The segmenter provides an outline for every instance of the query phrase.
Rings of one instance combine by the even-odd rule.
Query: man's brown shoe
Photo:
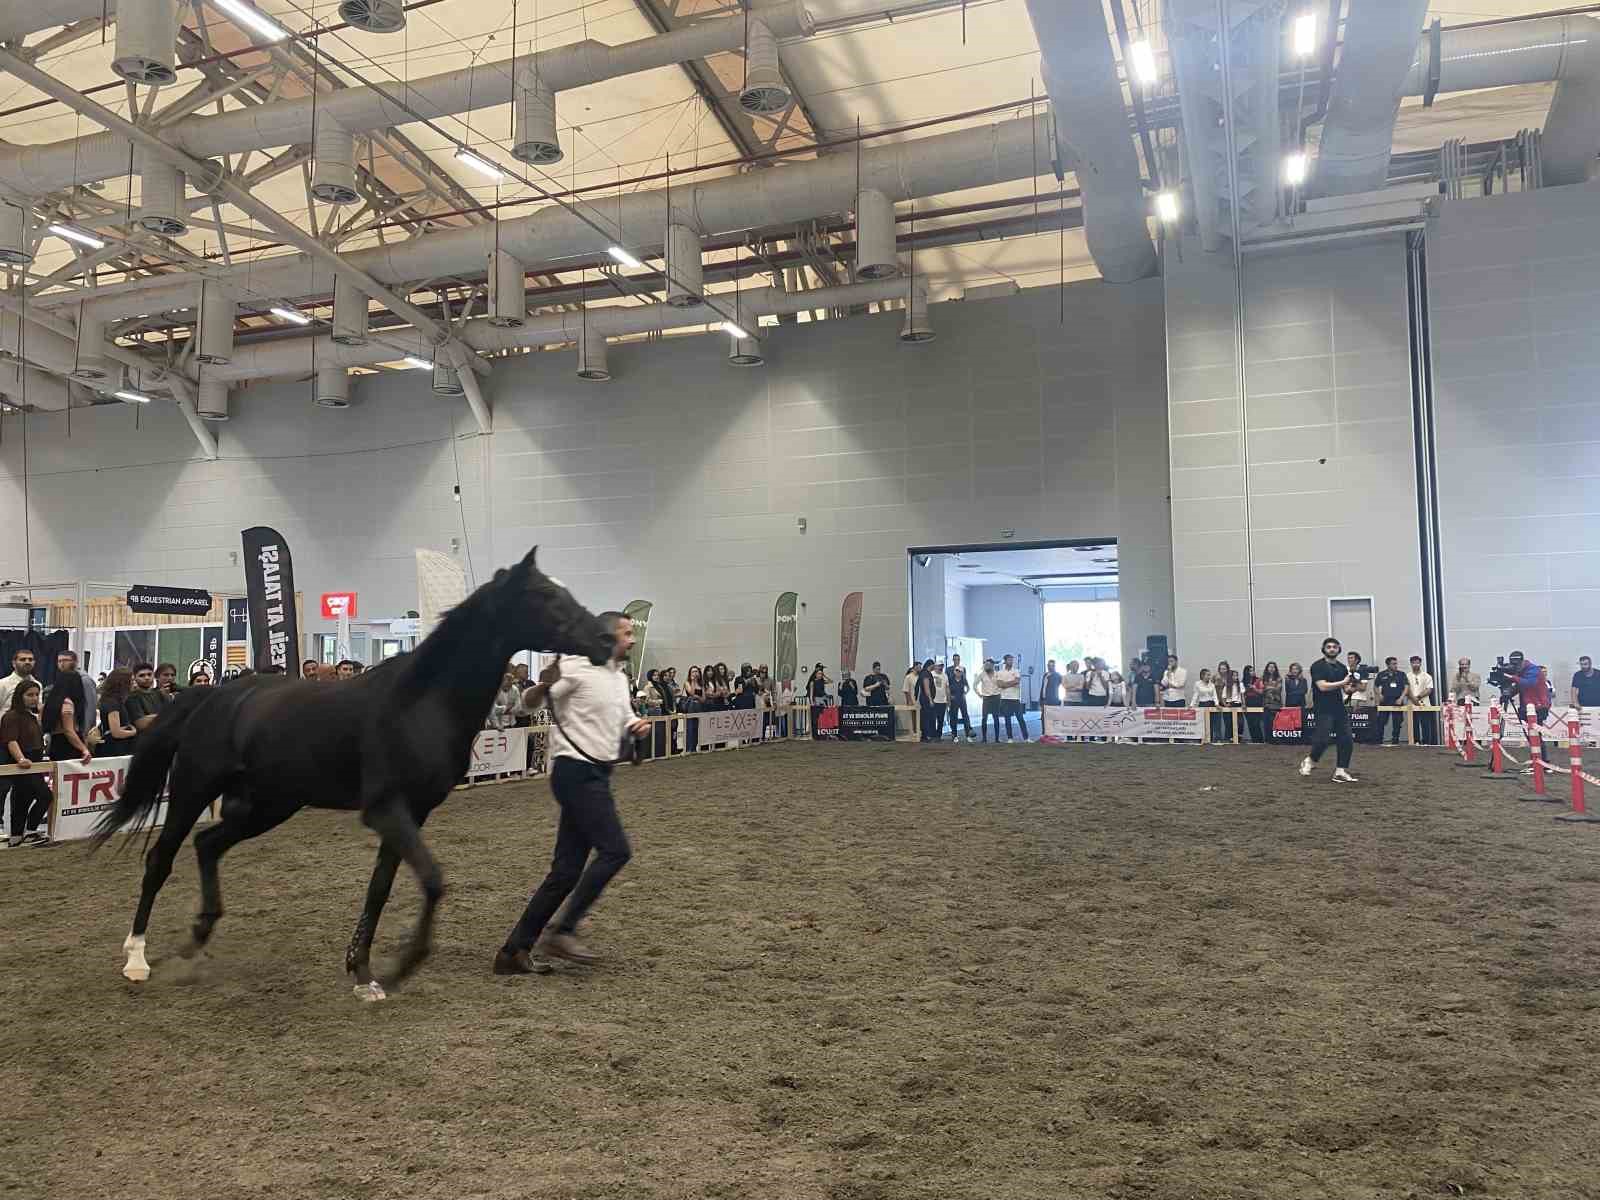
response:
[[[580,964],[593,964],[600,961],[600,956],[582,945],[573,935],[564,933],[547,933],[536,944],[536,948],[543,954],[550,957],[556,957]]]
[[[501,975],[550,974],[553,968],[547,963],[533,961],[527,949],[512,952],[502,949],[496,953],[493,964],[493,974]]]

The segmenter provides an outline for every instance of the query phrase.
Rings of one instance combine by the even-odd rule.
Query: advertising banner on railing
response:
[[[122,790],[126,771],[132,760],[130,755],[95,759],[87,766],[76,761],[58,764],[56,787],[55,821],[52,837],[57,840],[74,840],[87,838],[102,815],[109,810]],[[164,800],[158,808],[154,824],[164,824],[167,806]]]
[[[1117,708],[1085,706],[1046,706],[1043,711],[1043,736],[1060,739],[1103,738],[1135,738],[1200,740],[1203,735],[1204,711],[1191,708]]]
[[[851,707],[838,708],[839,737],[844,740],[894,740],[896,735],[896,714],[894,709],[889,707]]]
[[[481,776],[524,772],[527,766],[527,727],[518,727],[501,730],[486,730],[478,734],[474,741],[467,774],[469,778]]]
[[[729,709],[702,713],[691,718],[698,720],[699,726],[697,737],[701,744],[719,743],[760,738],[762,728],[762,712],[756,709]]]

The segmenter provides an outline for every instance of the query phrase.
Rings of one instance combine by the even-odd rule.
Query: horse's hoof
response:
[[[123,948],[126,956],[125,965],[121,973],[130,981],[141,983],[147,981],[150,976],[150,969],[145,951],[146,939],[142,936],[136,936],[130,933],[125,940]]]
[[[352,989],[353,995],[362,1002],[367,1003],[383,1001],[387,999],[387,994],[381,984],[375,979],[366,984],[355,984]]]

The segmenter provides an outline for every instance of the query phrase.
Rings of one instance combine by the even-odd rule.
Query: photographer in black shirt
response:
[[[1337,765],[1332,779],[1342,783],[1358,782],[1348,769],[1352,757],[1354,744],[1346,704],[1347,699],[1359,684],[1358,677],[1347,669],[1339,660],[1341,645],[1336,638],[1327,637],[1322,644],[1322,658],[1311,667],[1313,706],[1316,719],[1311,752],[1300,764],[1299,774],[1310,777],[1314,766],[1324,753],[1331,738],[1337,738]]]
[[[870,673],[864,678],[863,685],[868,707],[884,707],[889,705],[888,691],[890,683],[889,677],[883,672],[880,662],[874,662]]]

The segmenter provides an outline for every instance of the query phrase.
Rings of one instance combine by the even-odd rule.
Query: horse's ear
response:
[[[534,545],[521,561],[519,565],[522,568],[531,572],[537,572],[536,558],[538,546]]]

